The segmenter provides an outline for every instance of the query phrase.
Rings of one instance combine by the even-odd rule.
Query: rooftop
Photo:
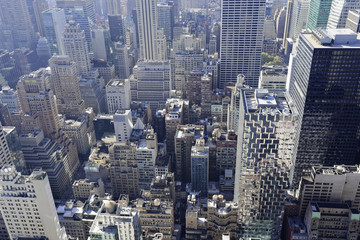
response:
[[[360,48],[360,39],[358,34],[349,29],[331,29],[330,30],[318,29],[311,33],[304,33],[302,34],[309,43],[315,48]]]
[[[276,114],[289,115],[293,113],[291,108],[285,92],[280,90],[255,89],[242,89],[245,103],[245,112],[249,113],[270,114],[274,115]]]

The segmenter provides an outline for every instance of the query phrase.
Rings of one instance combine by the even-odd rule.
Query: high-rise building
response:
[[[169,62],[161,62],[139,61],[134,68],[134,78],[135,84],[131,86],[131,90],[134,91],[136,90],[136,99],[131,99],[134,100],[141,101],[145,101],[149,103],[152,111],[154,112],[159,109],[164,109],[166,100],[170,97],[171,68]],[[132,80],[130,78],[130,83]]]
[[[158,24],[157,0],[136,0],[137,19],[138,25],[139,42],[140,50],[140,58],[143,60],[154,60],[161,61],[166,59],[162,55],[159,51],[159,49],[166,48],[163,44],[166,44],[166,42],[159,46],[157,39],[164,37],[159,35]]]
[[[132,122],[132,114],[130,109],[125,109],[127,110],[120,109],[122,110],[116,110],[116,112],[114,112],[114,118],[113,116],[114,123],[114,127],[116,139],[117,142],[125,142],[130,140],[130,137],[134,126]]]
[[[117,142],[109,147],[110,161],[110,174],[113,197],[117,197],[121,194],[127,194],[131,199],[138,197],[140,192],[139,185],[139,173],[138,166],[136,158],[136,144],[128,142]]]
[[[318,0],[312,0],[314,1],[310,1],[310,5],[307,23],[307,29],[311,30],[312,31],[319,27],[325,29],[327,25],[330,11],[333,0],[328,0],[324,1]]]
[[[263,41],[265,12],[265,0],[251,1],[242,1],[222,0],[221,19],[222,24],[221,31],[220,56],[221,60],[220,71],[220,88],[224,88],[225,84],[229,82],[235,83],[238,74],[242,74],[246,76],[246,84],[252,87],[257,87],[260,73],[261,63],[261,57]]]
[[[43,130],[46,137],[54,140],[64,147],[68,155],[68,161],[64,162],[65,169],[70,178],[72,178],[80,165],[77,153],[76,146],[61,129],[58,113],[58,109],[56,105],[56,98],[49,86],[50,73],[45,69],[40,69],[27,75],[22,76],[17,87],[18,94],[21,107],[19,128],[17,127],[20,133],[30,133],[36,130]]]
[[[115,73],[120,79],[124,79],[128,78],[130,74],[130,70],[129,55],[127,46],[124,44],[120,44],[122,43],[119,42],[115,43],[114,51],[113,55],[114,55],[113,63],[115,66]]]
[[[303,218],[305,216],[308,205],[312,202],[338,202],[340,203],[351,202],[353,208],[358,209],[360,205],[360,187],[359,183],[360,175],[360,170],[358,165],[336,165],[327,167],[321,166],[313,166],[311,170],[312,174],[308,177],[304,177],[302,178],[298,188],[299,216]]]
[[[139,171],[139,189],[150,189],[150,185],[152,181],[155,176],[155,166],[156,160],[158,153],[157,138],[156,134],[153,129],[146,129],[144,135],[145,133],[145,139],[140,139],[136,151],[136,158],[138,163]]]
[[[283,40],[282,44],[282,48],[285,48],[286,44],[286,39],[288,39],[290,35],[290,31],[292,15],[293,7],[294,0],[290,0],[287,2],[286,11],[286,16],[284,30]]]
[[[0,143],[0,164],[1,168],[4,166],[8,166],[13,165],[13,163],[11,153],[7,142],[5,138],[5,133],[3,129],[1,123],[0,126],[0,139],[2,139],[2,141]]]
[[[294,0],[292,8],[290,28],[289,31],[289,38],[292,38],[295,42],[302,31],[306,29],[308,19],[310,4],[310,0]]]
[[[89,52],[91,49],[91,26],[96,23],[95,13],[94,8],[93,1],[91,0],[56,0],[56,4],[58,8],[64,9],[65,14],[67,22],[71,21],[72,20],[79,24],[81,29],[85,32],[85,35],[88,46]]]
[[[14,167],[5,166],[0,171],[1,182],[0,180],[1,189],[0,193],[1,197],[0,199],[1,205],[0,209],[11,239],[26,238],[35,238],[46,237],[49,239],[55,239],[63,240],[68,239],[65,230],[60,225],[55,206],[53,196],[51,192],[49,181],[46,172],[39,170],[34,170],[31,175],[23,175],[16,171]]]
[[[240,91],[240,104],[238,134],[238,141],[235,176],[234,200],[239,206],[239,220],[241,228],[240,232],[243,238],[279,239],[279,234],[281,223],[282,205],[284,201],[286,190],[289,189],[292,176],[293,166],[293,152],[295,149],[296,129],[298,122],[298,115],[296,109],[289,105],[292,101],[286,92],[282,90],[274,90],[243,88]]]
[[[158,27],[164,29],[164,34],[166,38],[166,41],[171,44],[172,42],[173,36],[174,16],[174,7],[173,2],[164,2],[166,3],[161,3],[157,4],[158,18]]]
[[[18,98],[16,90],[14,90],[8,87],[3,87],[1,91],[0,92],[0,101],[2,104],[6,104],[10,113],[12,113],[16,112],[20,110],[20,107]]]
[[[203,126],[199,125],[178,125],[177,130],[175,136],[175,176],[176,180],[186,183],[191,181],[191,171],[188,170],[191,169],[191,150],[193,146],[197,139],[204,137],[204,130]]]
[[[93,56],[94,59],[101,59],[104,61],[110,60],[111,51],[110,49],[111,43],[109,30],[101,26],[97,26],[92,28],[91,33],[92,42]]]
[[[19,138],[21,145],[21,149],[23,153],[25,161],[27,167],[32,171],[36,169],[41,169],[46,172],[48,177],[52,193],[55,198],[61,199],[64,195],[69,185],[71,180],[67,174],[65,169],[65,165],[69,158],[68,154],[65,150],[63,146],[59,145],[56,141],[44,137],[43,131],[36,131],[26,134],[20,134]]]
[[[348,13],[348,16],[346,22],[345,28],[348,28],[355,32],[359,33],[360,31],[360,10],[358,9],[354,10],[350,10]]]
[[[61,55],[63,56],[53,56],[49,62],[51,70],[51,81],[55,91],[59,113],[64,114],[68,117],[77,119],[81,115],[85,112],[85,103],[81,97],[81,92],[80,92],[78,76],[77,64],[68,56]]]
[[[131,100],[130,85],[130,81],[127,79],[113,79],[109,81],[109,82],[106,86],[106,93],[107,103],[108,113],[111,114],[115,113],[117,110],[121,110],[130,109]]]
[[[237,82],[232,90],[231,95],[231,101],[229,105],[229,107],[227,119],[227,126],[228,130],[232,130],[236,132],[238,131],[239,117],[240,110],[241,96],[241,89],[243,88],[244,80],[244,76],[242,75],[238,75],[237,78]]]
[[[2,25],[2,34],[6,35],[4,40],[2,39],[1,47],[4,49],[13,50],[13,49],[23,47],[30,48],[33,40],[34,34],[34,27],[31,21],[29,11],[29,7],[27,1],[21,0],[1,0],[0,3],[1,6],[0,11],[0,17]]]
[[[130,207],[123,207],[118,204],[114,201],[106,200],[102,205],[99,210],[93,223],[89,231],[90,236],[89,238],[90,240],[103,239],[120,239],[137,240],[141,240],[142,230],[141,226],[140,221],[139,211]]]
[[[348,12],[351,10],[359,9],[360,7],[360,1],[344,0],[333,0],[332,3],[329,15],[327,27],[329,29],[345,28],[346,22],[348,16]]]
[[[22,76],[19,81],[17,86],[17,90],[21,107],[22,112],[27,113],[39,113],[39,118],[41,126],[40,125],[41,129],[32,129],[35,130],[43,130],[44,134],[47,138],[53,138],[60,128],[59,124],[59,120],[55,96],[49,86],[50,74],[44,69],[40,69],[40,70],[33,72],[30,74]]]
[[[111,41],[116,42],[120,42],[124,44],[125,42],[125,29],[124,25],[123,16],[121,15],[110,15],[109,13],[108,18],[109,29],[111,40]]]
[[[64,10],[62,9],[57,8],[53,8],[45,11],[42,14],[43,23],[44,29],[44,34],[47,40],[48,40],[48,44],[50,49],[50,54],[52,55],[55,53],[60,55],[65,53],[64,52],[63,39],[63,34],[66,22]]]
[[[34,19],[33,23],[34,29],[35,31],[40,33],[40,36],[44,36],[44,28],[42,16],[42,12],[43,12],[49,9],[48,1],[46,0],[32,0],[32,8],[30,8],[30,15],[34,15],[30,17],[33,17]]]
[[[69,23],[65,25],[64,32],[64,49],[65,55],[68,55],[72,61],[73,61],[77,64],[78,74],[86,76],[91,68],[91,64],[88,51],[87,43],[85,37],[85,32],[80,29],[80,25],[74,21],[70,21]]]
[[[313,165],[354,164],[358,150],[358,143],[359,137],[358,130],[360,126],[360,113],[357,109],[359,90],[359,77],[354,70],[360,66],[359,55],[360,51],[359,42],[355,33],[348,29],[332,29],[327,32],[323,31],[317,31],[300,35],[296,56],[295,64],[292,68],[292,73],[290,93],[299,112],[299,119],[301,123],[298,130],[299,138],[296,154],[296,159],[294,184],[299,181],[302,175],[308,175]]]
[[[208,192],[209,174],[209,147],[205,145],[205,141],[202,137],[196,140],[195,145],[191,149],[191,190],[195,192],[199,192],[200,196],[207,196]]]

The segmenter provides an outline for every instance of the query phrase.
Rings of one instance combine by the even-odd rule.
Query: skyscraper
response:
[[[289,32],[289,38],[291,38],[295,41],[298,37],[302,30],[306,29],[306,27],[308,19],[310,4],[310,0],[294,0],[292,10],[290,27]]]
[[[1,123],[0,126],[0,138],[5,140],[0,142],[0,165],[1,169],[3,166],[9,165],[13,165],[12,159],[11,157],[11,153],[7,142],[5,139],[5,133],[3,129]]]
[[[60,8],[64,9],[67,22],[71,21],[72,20],[79,24],[82,31],[83,30],[84,30],[89,51],[91,50],[91,25],[96,23],[95,13],[94,8],[93,1],[91,0],[56,0],[56,4],[58,8]]]
[[[54,53],[59,54],[64,54],[63,37],[64,28],[66,23],[65,14],[63,9],[55,8],[44,11],[42,14],[42,17],[45,37],[47,38],[50,50],[51,57]]]
[[[281,223],[282,204],[285,198],[286,191],[290,186],[291,176],[293,166],[292,162],[296,136],[296,127],[298,123],[297,110],[290,105],[292,101],[286,92],[279,90],[274,90],[243,88],[240,91],[240,102],[238,136],[234,194],[234,201],[238,203],[239,207],[239,219],[242,237],[246,239],[250,238],[271,239],[279,239],[279,230]]]
[[[30,17],[28,8],[27,1],[21,0],[0,0],[0,17],[2,25],[2,31],[7,37],[7,41],[1,43],[2,47],[6,49],[13,50],[14,48],[25,47],[30,48],[31,46],[34,35],[34,28]]]
[[[60,127],[59,124],[58,112],[57,110],[55,96],[49,86],[50,73],[43,69],[39,70],[30,74],[22,76],[19,81],[17,86],[17,90],[22,112],[27,113],[36,112],[40,114],[40,126],[44,133],[47,138],[53,138],[55,133],[57,133]],[[41,130],[39,129],[33,129],[36,130]]]
[[[140,58],[144,60],[166,60],[158,53],[158,49],[165,47],[157,44],[157,39],[159,39],[158,26],[157,1],[158,0],[136,0],[137,18],[138,24],[138,28],[140,51]]]
[[[196,141],[195,145],[191,149],[191,190],[195,192],[200,192],[201,197],[202,196],[207,196],[208,189],[209,175],[209,147],[205,145],[205,140],[201,138],[200,139],[196,139]],[[188,168],[187,171],[189,171]]]
[[[71,21],[65,25],[64,32],[64,45],[65,55],[68,55],[72,61],[76,62],[78,71],[79,74],[86,76],[91,68],[91,64],[88,51],[87,43],[85,37],[85,32],[80,29],[80,25],[73,21]]]
[[[314,0],[310,2],[310,6],[309,11],[307,23],[307,29],[311,30],[312,31],[319,27],[324,28],[326,28],[328,21],[330,11],[333,0],[327,0],[323,1],[319,0]]]
[[[164,29],[164,34],[166,37],[167,42],[171,44],[172,42],[173,36],[174,16],[174,7],[173,2],[168,2],[166,3],[161,3],[157,5],[158,17],[158,27]]]
[[[26,176],[16,171],[14,167],[6,166],[0,170],[1,185],[0,198],[2,216],[7,226],[10,239],[27,238],[35,238],[46,237],[49,239],[56,239],[63,240],[68,239],[64,228],[60,226],[52,193],[51,192],[49,181],[46,172],[39,170],[33,171],[31,175]]]
[[[81,97],[80,89],[79,87],[78,72],[76,63],[71,60],[69,56],[53,56],[49,61],[50,66],[51,70],[51,80],[54,87],[55,92],[58,104],[59,113],[64,114],[70,118],[75,118],[75,119],[85,112],[85,104]]]
[[[222,26],[221,31],[220,56],[221,60],[220,71],[220,88],[224,87],[227,82],[236,82],[238,73],[246,76],[246,84],[253,87],[257,87],[260,74],[261,62],[261,58],[264,30],[265,8],[265,0],[246,0],[242,1],[222,0],[221,17]]]
[[[357,34],[348,29],[332,29],[327,32],[323,31],[315,31],[311,33],[304,33],[300,35],[296,56],[296,61],[293,67],[290,93],[298,109],[301,126],[298,130],[299,134],[299,140],[297,148],[294,183],[298,182],[301,176],[310,174],[311,166],[318,165],[353,164],[358,150],[360,122],[360,113],[359,108],[360,100],[360,77],[356,69],[360,68],[360,49]]]
[[[359,9],[360,7],[360,1],[356,0],[333,0],[332,3],[330,11],[329,16],[327,27],[327,28],[332,29],[341,28],[345,28],[347,18],[349,10]]]

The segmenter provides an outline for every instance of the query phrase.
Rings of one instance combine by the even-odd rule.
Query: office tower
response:
[[[189,104],[184,101],[178,98],[169,98],[166,102],[165,128],[166,134],[166,144],[167,150],[169,153],[173,153],[175,149],[175,146],[174,137],[176,133],[177,129],[178,126],[184,124],[185,106],[183,105]]]
[[[29,170],[32,171],[36,169],[41,169],[47,173],[48,178],[52,193],[55,198],[61,199],[64,195],[69,185],[71,180],[67,174],[65,168],[64,164],[68,161],[69,156],[64,147],[60,145],[53,140],[44,137],[43,131],[36,131],[26,134],[20,134],[19,138],[21,145],[21,149],[23,153],[26,165]]]
[[[18,132],[15,126],[3,126],[2,128],[5,134],[5,138],[8,145],[10,151],[13,164],[18,171],[26,171],[26,165],[21,147],[21,145]]]
[[[69,56],[71,60],[77,64],[78,74],[86,76],[91,68],[91,64],[87,45],[85,37],[85,32],[80,29],[80,25],[71,20],[69,23],[65,25],[64,34],[64,49],[65,55]]]
[[[242,75],[238,75],[237,80],[237,82],[232,90],[231,95],[231,101],[229,105],[229,107],[227,119],[227,129],[230,130],[237,132],[239,127],[239,114],[240,110],[241,92],[242,87],[243,89],[244,80],[244,76]]]
[[[51,81],[55,91],[59,113],[64,114],[69,118],[76,118],[81,115],[85,112],[85,104],[81,97],[79,85],[77,64],[68,56],[61,55],[63,56],[54,56],[49,60],[49,64],[51,69]]]
[[[124,12],[123,0],[107,0],[108,15],[127,15]]]
[[[205,140],[201,138],[197,139],[196,140],[195,146],[191,147],[191,190],[195,192],[200,192],[198,193],[202,196],[207,196],[208,191],[209,173],[209,147],[205,145]]]
[[[292,17],[293,8],[294,0],[289,0],[287,3],[286,12],[286,16],[284,28],[284,33],[283,37],[282,48],[285,48],[286,42],[286,38],[287,40],[290,36],[290,29],[291,25]]]
[[[47,39],[44,37],[40,37],[37,44],[36,49],[36,53],[38,57],[38,60],[36,64],[36,67],[48,67],[48,61],[50,58],[50,48],[49,48]]]
[[[295,42],[302,31],[306,29],[308,19],[310,4],[310,0],[294,0],[294,2],[292,8],[291,20],[289,32],[289,38],[292,38]]]
[[[79,118],[75,120],[69,119],[71,120],[66,120],[64,121],[62,126],[61,126],[63,131],[76,145],[78,153],[81,154],[86,155],[90,150],[90,142],[88,134],[87,120],[83,117],[79,117]]]
[[[327,27],[329,29],[345,28],[346,22],[346,20],[348,16],[348,12],[351,10],[359,9],[360,7],[360,1],[339,0],[333,0],[330,11],[329,16]]]
[[[282,67],[277,68],[273,67],[274,68],[266,69],[262,70],[260,74],[259,84],[259,88],[268,89],[286,89],[287,79],[287,69]]]
[[[58,8],[64,9],[65,14],[67,22],[71,21],[72,20],[74,21],[80,25],[80,29],[84,31],[89,51],[91,51],[91,26],[96,23],[95,13],[94,10],[93,1],[91,0],[56,0],[56,4]]]
[[[119,42],[115,43],[114,51],[113,55],[114,55],[113,63],[115,66],[115,74],[121,79],[125,79],[129,77],[130,73],[130,67],[128,50],[127,46],[124,44],[120,44],[122,43]]]
[[[166,45],[159,45],[159,39],[163,38],[159,32],[158,27],[157,0],[136,0],[136,4],[138,27],[139,40],[140,52],[140,59],[144,60],[161,61],[166,60],[159,50],[166,48]]]
[[[112,114],[121,109],[130,109],[131,98],[130,91],[130,81],[127,79],[113,79],[109,81],[109,82],[106,86],[106,94],[108,113]]]
[[[8,36],[7,39],[8,41],[2,43],[2,48],[10,50],[21,47],[30,48],[33,40],[34,34],[34,28],[32,24],[28,9],[27,1],[21,0],[1,0],[0,3],[1,7],[0,12],[0,17],[2,24],[2,31]]]
[[[139,171],[139,189],[150,189],[150,185],[152,181],[155,176],[155,166],[156,160],[158,153],[157,138],[156,134],[153,129],[145,129],[145,139],[140,139],[136,151],[136,158],[138,163]]]
[[[1,182],[0,181],[1,188],[0,195],[1,207],[0,207],[2,215],[8,229],[10,239],[25,238],[35,238],[46,237],[50,239],[56,239],[63,240],[67,239],[65,229],[60,226],[47,174],[43,171],[39,170],[35,170],[29,175],[23,175],[16,171],[14,167],[7,166],[2,168],[0,172]]]
[[[351,204],[345,203],[328,203],[317,202],[309,204],[304,220],[305,225],[308,230],[307,234],[309,238],[315,236],[319,239],[333,238],[352,239],[357,239],[359,234],[358,232],[359,218],[359,213],[358,209],[351,207]]]
[[[142,240],[142,228],[140,222],[140,218],[139,213],[136,209],[129,207],[123,207],[118,203],[113,201],[107,200],[101,206],[91,227],[89,233],[90,237],[89,238],[90,240],[103,239],[119,239],[138,240]]]
[[[98,85],[96,79],[92,78],[81,78],[79,82],[79,84],[81,95],[85,103],[85,107],[88,108],[92,108],[95,114],[105,113],[106,111],[106,97],[104,92],[102,88],[101,90]]]
[[[17,86],[17,90],[22,112],[25,113],[39,113],[40,129],[33,129],[36,130],[44,130],[44,135],[48,138],[53,138],[60,128],[59,124],[59,120],[58,113],[56,105],[56,98],[49,86],[50,75],[44,68],[39,70],[31,73],[31,74],[22,76],[19,81]]]
[[[43,23],[44,29],[44,35],[48,41],[48,44],[50,49],[50,53],[51,55],[56,54],[64,54],[63,38],[63,34],[66,22],[64,10],[62,9],[57,8],[53,8],[45,11],[42,14]]]
[[[44,36],[44,28],[42,16],[42,12],[43,12],[49,9],[49,6],[47,0],[33,0],[32,2],[32,6],[33,14],[35,19],[35,23],[33,23],[33,24],[35,31],[40,33],[40,36]],[[32,11],[30,11],[31,16],[32,15]]]
[[[360,31],[360,10],[356,9],[357,10],[351,10],[348,12],[348,16],[346,21],[345,28],[348,28],[355,32],[359,33]]]
[[[285,6],[279,11],[279,12],[276,18],[275,17],[275,22],[277,38],[278,38],[282,39],[284,35],[285,26],[286,20],[286,16],[287,10]]]
[[[354,71],[360,64],[358,57],[360,50],[358,46],[357,34],[348,29],[334,30],[300,34],[295,65],[293,66],[290,93],[299,112],[299,119],[302,123],[298,130],[299,134],[299,140],[297,148],[296,157],[294,184],[299,181],[301,176],[308,175],[312,166],[317,165],[354,164],[358,148],[360,113],[357,109],[357,98],[359,94],[358,88],[359,76]]]
[[[132,122],[132,114],[130,109],[125,109],[127,110],[120,109],[122,110],[117,110],[113,113],[114,115],[114,127],[116,139],[117,142],[125,142],[130,140],[130,137],[134,126]]]
[[[265,13],[265,1],[242,1],[222,0],[221,20],[222,24],[221,31],[220,56],[221,60],[220,73],[220,82],[219,87],[222,88],[229,82],[235,83],[238,74],[242,74],[246,76],[246,84],[252,87],[257,87],[261,65],[261,56],[263,40],[263,36]],[[251,11],[248,9],[254,9]]]
[[[154,112],[159,109],[164,109],[166,100],[170,97],[170,90],[171,74],[170,66],[169,62],[159,62],[139,61],[134,68],[134,76],[136,84],[132,90],[136,90],[136,99],[131,100],[143,101],[147,101],[150,105],[152,112]]]
[[[235,172],[236,163],[237,141],[237,136],[234,131],[222,132],[219,131],[214,134],[214,136],[216,143],[216,164],[217,174],[218,176],[223,175],[225,175],[226,170],[232,170],[232,172]]]
[[[10,58],[10,54],[8,50],[0,50],[0,72],[4,78],[4,79],[11,88],[15,88],[19,77],[21,76],[20,70],[18,68],[15,63],[15,61],[11,56]]]
[[[132,199],[138,197],[140,192],[139,185],[139,173],[138,166],[136,158],[136,144],[128,142],[117,142],[109,147],[110,161],[110,174],[112,190],[112,195],[116,198],[121,194],[127,194]]]
[[[14,90],[8,87],[3,87],[1,91],[0,92],[0,102],[7,105],[10,113],[12,113],[16,112],[20,110],[20,107],[18,98],[16,90]]]
[[[18,94],[21,107],[19,133],[29,133],[38,130],[43,130],[45,137],[55,140],[64,147],[68,155],[68,161],[64,162],[65,168],[68,175],[72,178],[77,170],[78,166],[80,165],[77,153],[76,147],[73,142],[71,142],[67,135],[62,132],[59,119],[55,96],[49,86],[49,81],[50,75],[48,71],[44,69],[40,69],[30,74],[22,76],[17,87]]]
[[[359,186],[360,172],[359,166],[355,165],[336,165],[328,167],[320,166],[313,166],[311,170],[312,174],[308,177],[304,177],[302,178],[298,188],[299,195],[298,197],[300,209],[299,210],[299,216],[304,217],[309,203],[314,202],[338,202],[340,203],[351,202],[353,208],[358,209],[360,205],[360,198],[359,194],[360,190]]]
[[[191,181],[191,150],[196,140],[204,137],[204,127],[200,125],[192,125],[178,125],[175,137],[175,179],[182,182],[187,183]]]
[[[7,104],[0,103],[0,123],[4,126],[11,126],[15,125],[13,124],[11,116],[9,111],[8,108]]]
[[[5,133],[1,124],[0,125],[0,138],[3,139],[0,144],[0,164],[1,168],[8,165],[13,165],[13,163],[10,150],[7,142],[5,139]]]
[[[201,78],[207,73],[204,71],[191,71],[189,74],[188,80],[186,86],[186,96],[189,101],[189,103],[192,107],[193,104],[197,104],[200,105],[201,103]]]
[[[204,52],[200,51],[180,51],[182,52],[177,52],[175,55],[175,78],[174,80],[175,90],[179,91],[179,96],[185,95],[186,89],[190,71],[197,70],[202,70],[203,68],[204,56]]]
[[[109,13],[108,18],[109,30],[111,38],[111,41],[125,43],[125,31],[123,17],[122,15],[110,15]]]
[[[317,28],[321,28],[325,29],[328,23],[328,20],[331,7],[333,0],[319,1],[321,0],[312,0],[311,2],[310,0],[310,5],[307,23],[307,28],[311,31],[315,30]]]
[[[157,4],[158,20],[158,26],[159,28],[163,28],[165,37],[166,37],[166,41],[171,44],[172,42],[173,36],[174,16],[174,7],[173,2],[168,2],[164,3],[161,3]]]
[[[295,148],[296,130],[298,122],[298,115],[296,109],[290,106],[292,100],[284,90],[273,90],[244,88],[240,90],[240,104],[238,134],[238,142],[236,164],[234,196],[234,201],[238,203],[239,207],[239,219],[242,238],[280,239],[278,235],[280,230],[282,209],[285,196],[286,190],[290,188],[290,183],[292,179],[293,165],[292,159]]]
[[[111,51],[110,48],[111,42],[110,37],[109,30],[101,26],[97,26],[99,27],[93,27],[91,31],[92,44],[93,52],[93,58],[96,59],[101,59],[105,61],[110,60]]]
[[[105,86],[111,79],[115,78],[115,66],[109,62],[99,59],[98,60],[94,60],[92,61],[93,67],[94,69],[98,70],[99,74],[104,80]]]
[[[217,36],[215,35],[211,35],[209,41],[208,53],[211,55],[215,54],[217,49]]]
[[[210,58],[205,59],[205,60],[203,63],[203,70],[211,73],[212,75],[212,88],[215,89],[219,88],[219,75],[220,61],[219,61],[214,58],[208,57]]]

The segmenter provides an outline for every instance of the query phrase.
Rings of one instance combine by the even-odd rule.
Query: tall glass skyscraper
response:
[[[360,121],[360,76],[358,70],[360,66],[360,41],[355,33],[348,29],[332,29],[327,32],[323,31],[315,31],[311,33],[304,33],[300,35],[297,51],[295,65],[293,69],[290,93],[299,112],[299,117],[302,123],[299,130],[294,183],[298,182],[302,176],[310,174],[311,166],[318,165],[354,164],[359,145]]]
[[[222,0],[221,17],[222,26],[221,31],[220,56],[221,60],[220,71],[220,88],[223,88],[226,83],[230,82],[235,83],[237,80],[237,75],[241,74],[245,75],[245,84],[249,85],[252,87],[257,87],[259,79],[261,64],[261,58],[264,30],[265,8],[265,0],[240,0],[236,1],[232,0]]]
[[[312,31],[317,28],[319,27],[324,28],[326,28],[328,21],[330,11],[333,0],[312,0],[310,3],[309,13],[308,18],[307,24],[307,28]]]

